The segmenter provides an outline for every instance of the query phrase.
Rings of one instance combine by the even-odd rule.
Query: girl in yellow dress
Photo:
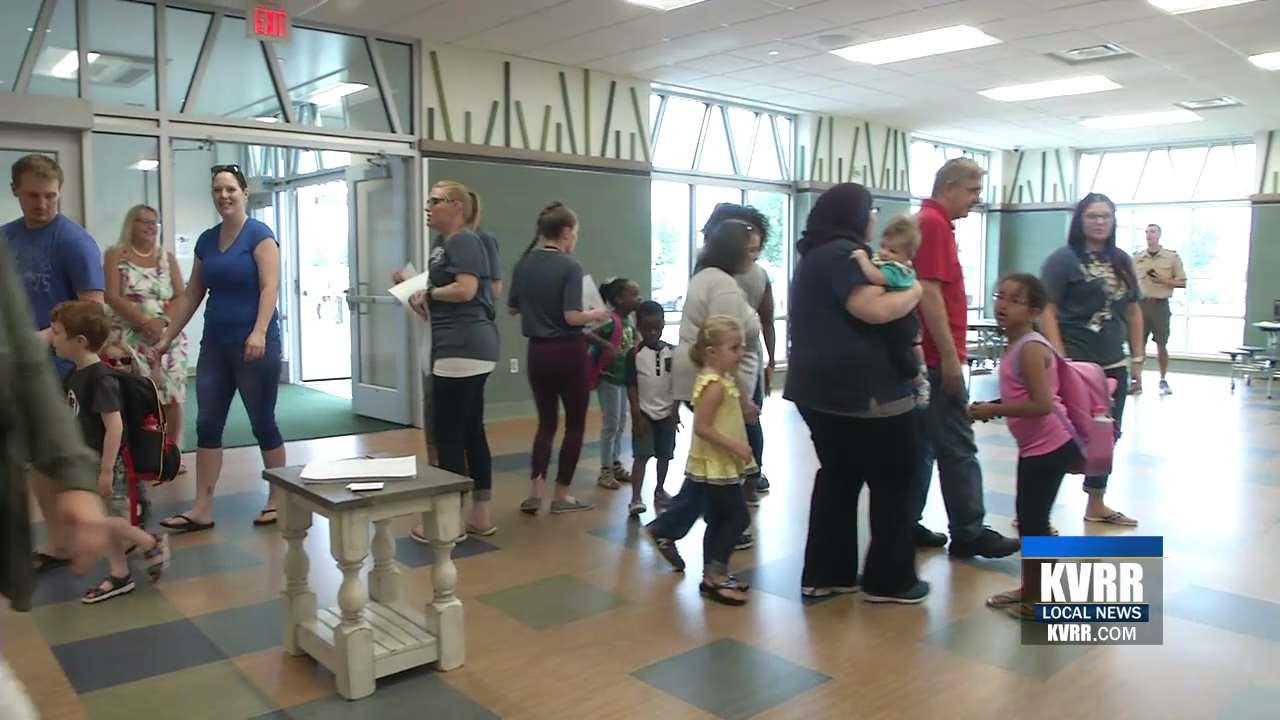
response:
[[[714,601],[730,605],[744,605],[747,599],[746,586],[728,573],[728,562],[736,542],[749,525],[750,517],[742,490],[742,477],[756,466],[745,432],[745,418],[758,412],[734,381],[734,372],[744,352],[743,334],[736,319],[719,314],[709,318],[700,330],[696,342],[690,349],[690,356],[699,370],[693,389],[694,433],[686,466],[686,481],[672,506],[692,503],[701,508],[706,525],[704,537],[704,572],[700,587],[702,594]],[[674,543],[688,532],[678,520],[664,524],[664,518],[675,518],[680,514],[668,511],[649,524],[647,528],[659,551],[678,570],[683,570],[684,564]]]

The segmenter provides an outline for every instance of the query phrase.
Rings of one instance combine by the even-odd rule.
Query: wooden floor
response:
[[[1017,585],[1018,559],[953,562],[941,551],[920,552],[917,563],[934,592],[922,606],[872,606],[853,596],[802,603],[798,585],[815,456],[794,408],[776,397],[766,403],[766,470],[774,489],[758,509],[758,546],[734,555],[733,570],[755,586],[744,609],[711,605],[698,596],[701,525],[680,545],[690,566],[685,576],[673,573],[626,518],[627,492],[596,489],[597,458],[591,445],[579,469],[575,492],[599,505],[592,513],[528,517],[515,509],[526,494],[530,421],[493,423],[497,535],[458,548],[459,594],[465,604],[468,663],[452,673],[412,672],[380,683],[376,695],[352,705],[335,698],[332,676],[311,661],[284,655],[278,631],[283,544],[276,532],[249,525],[265,494],[254,450],[228,452],[214,532],[176,538],[173,570],[160,584],[91,608],[76,601],[88,580],[65,575],[46,578],[34,613],[0,613],[0,649],[28,688],[45,718],[308,718],[351,717],[508,718],[1280,718],[1280,404],[1249,388],[1232,395],[1224,378],[1173,376],[1175,395],[1161,398],[1152,391],[1130,402],[1109,503],[1142,521],[1138,534],[1165,536],[1163,647],[1024,647],[1016,621],[982,606],[985,596]],[[1016,450],[1002,424],[979,426],[989,525],[1009,534]],[[290,463],[360,454],[416,452],[420,432],[407,430],[290,444]],[[430,551],[402,537],[397,550],[409,596],[430,599]],[[308,539],[312,585],[323,599],[335,591],[340,576],[328,559],[327,530],[320,518]],[[1083,524],[1079,478],[1067,478],[1052,519],[1064,534],[1123,532]],[[153,493],[159,511],[181,510],[193,490],[189,481]],[[925,520],[945,530],[945,512],[935,483]],[[974,397],[991,397],[990,377],[977,379]],[[679,486],[678,460],[669,484]]]

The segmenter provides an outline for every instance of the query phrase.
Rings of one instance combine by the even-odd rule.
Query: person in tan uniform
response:
[[[1181,258],[1176,251],[1163,247],[1160,243],[1162,228],[1156,224],[1149,224],[1145,230],[1147,248],[1134,253],[1133,259],[1142,294],[1141,307],[1143,318],[1144,335],[1143,339],[1144,347],[1149,337],[1154,336],[1157,347],[1160,376],[1159,388],[1162,396],[1172,393],[1166,378],[1169,363],[1168,344],[1171,319],[1170,298],[1176,288],[1186,288],[1186,276]]]

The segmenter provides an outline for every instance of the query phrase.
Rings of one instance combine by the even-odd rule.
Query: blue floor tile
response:
[[[732,639],[722,639],[676,656],[657,662],[632,673],[634,677],[711,714],[729,720],[744,720],[777,706],[828,681],[828,676]]]
[[[264,564],[261,557],[236,544],[228,542],[214,542],[180,548],[173,550],[169,568],[166,572],[164,578],[169,581],[189,579],[219,573],[240,570]]]
[[[435,560],[434,552],[431,547],[418,542],[407,535],[396,539],[395,559],[407,567],[417,568],[432,565]],[[476,537],[470,537],[465,541],[456,545],[451,554],[451,558],[455,560],[498,550],[499,547]]]
[[[1166,599],[1165,612],[1169,615],[1225,630],[1252,636],[1275,642],[1280,640],[1280,604],[1264,600],[1196,586],[1191,586]]]
[[[1280,687],[1253,685],[1236,694],[1217,716],[1222,720],[1274,720],[1280,713]]]
[[[445,682],[439,674],[429,669],[419,669],[380,679],[375,694],[355,702],[344,700],[336,696],[260,716],[254,720],[415,720],[421,718],[436,720],[497,720],[499,716],[469,698]]]
[[[777,596],[810,604],[819,603],[839,596],[833,595],[821,598],[807,598],[800,593],[803,567],[803,555],[792,555],[758,566],[734,572],[738,578],[749,583],[752,590],[764,592]]]
[[[235,608],[191,618],[191,622],[228,657],[249,654],[281,645],[283,614],[281,601],[273,600]]]
[[[178,620],[85,640],[54,646],[52,650],[76,693],[85,693],[225,659],[225,655],[189,620]]]

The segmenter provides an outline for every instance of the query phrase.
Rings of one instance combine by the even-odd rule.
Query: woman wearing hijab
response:
[[[799,260],[791,283],[789,371],[783,396],[795,403],[809,428],[821,467],[814,480],[801,593],[812,598],[863,590],[869,602],[919,603],[928,595],[929,585],[916,576],[906,496],[918,457],[913,413],[914,401],[910,363],[899,362],[912,351],[919,326],[913,313],[922,293],[919,284],[896,292],[870,283],[850,254],[855,248],[872,252],[868,245],[875,223],[871,194],[859,184],[838,184],[818,198],[808,217],[806,228],[797,246]],[[862,575],[858,573],[857,504],[863,484],[870,488],[870,543]]]

